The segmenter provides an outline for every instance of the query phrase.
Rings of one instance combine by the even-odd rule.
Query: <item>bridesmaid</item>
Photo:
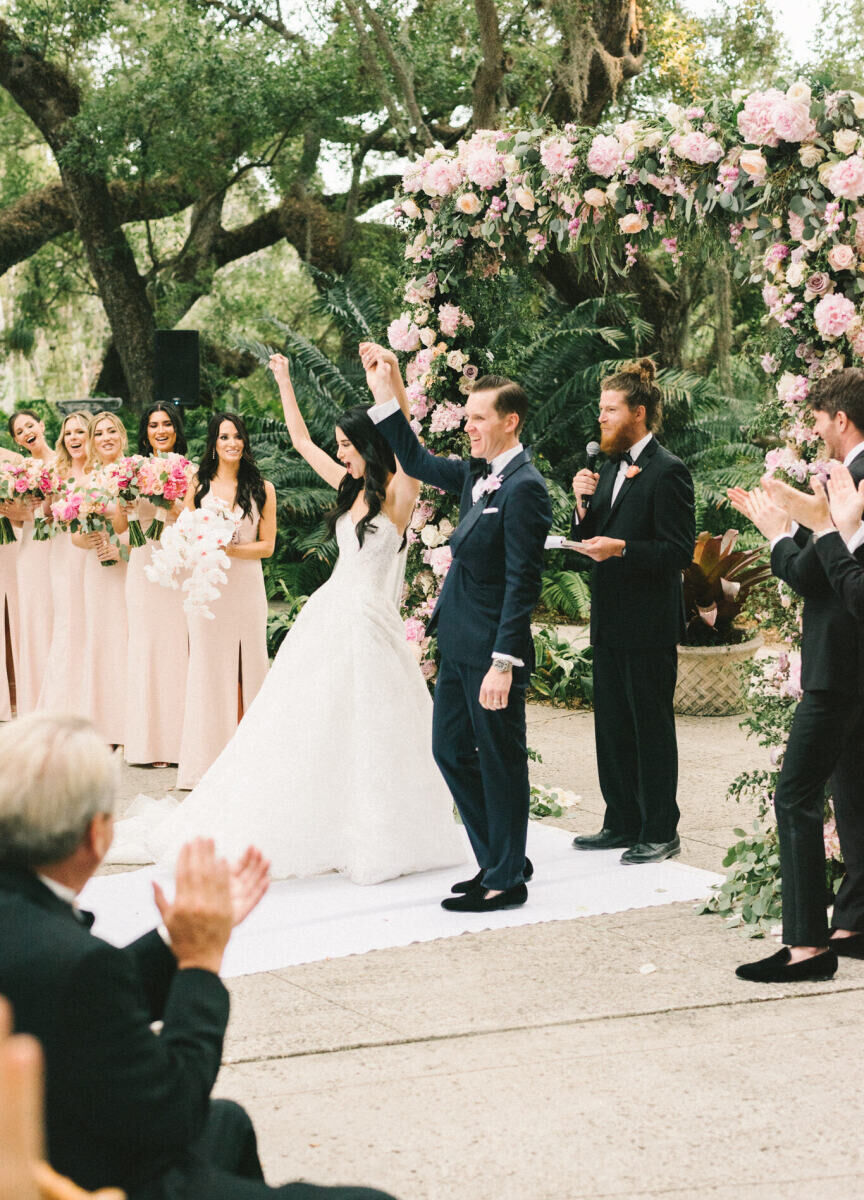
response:
[[[131,548],[126,587],[127,622],[129,627],[125,713],[125,758],[127,762],[162,767],[179,762],[188,662],[188,641],[182,591],[166,588],[147,579],[143,569],[151,559],[152,547]],[[139,427],[138,452],[143,455],[174,452],[186,455],[187,446],[181,415],[173,404],[166,402],[151,405],[143,411]],[[157,511],[153,504],[142,497],[135,507],[143,528],[147,528]],[[181,501],[165,517],[171,524],[182,509]]]
[[[87,552],[84,567],[84,671],[82,681],[82,708],[106,742],[115,746],[124,743],[125,722],[127,637],[126,596],[127,562],[105,532],[73,535],[72,542]],[[92,468],[91,482],[98,484],[101,470],[127,453],[127,434],[121,419],[109,412],[100,412],[91,418],[89,426],[88,455]],[[115,530],[126,523],[126,517],[116,513],[110,514]]]
[[[81,689],[85,659],[84,573],[85,559],[72,543],[72,534],[55,533],[50,542],[49,570],[53,604],[53,630],[42,685],[36,707],[43,710],[83,713]],[[89,481],[89,413],[79,411],[66,415],[56,446],[56,469],[60,480],[83,486]]]
[[[0,672],[0,721],[11,720],[15,706],[15,698],[18,646],[17,564],[18,550],[18,541],[0,546],[0,653],[4,667]],[[21,463],[21,456],[0,447],[0,466],[7,463]],[[10,503],[0,502],[0,515],[13,520],[20,506]]]
[[[17,588],[18,646],[16,684],[16,711],[19,716],[33,711],[36,707],[42,685],[53,629],[53,602],[49,566],[51,551],[51,541],[33,541],[34,509],[30,504],[14,505],[14,518],[21,523],[22,532],[17,555]],[[54,462],[55,454],[46,442],[44,423],[34,411],[20,410],[9,417],[8,426],[10,434],[20,449],[47,466]]]
[[[212,602],[213,620],[191,613],[188,618],[190,653],[185,710],[177,786],[182,789],[193,789],[232,737],[240,720],[255,698],[268,671],[267,641],[267,601],[261,562],[273,554],[276,534],[276,501],[274,485],[262,478],[253,457],[245,424],[240,416],[228,412],[214,415],[208,424],[207,445],[195,480],[187,493],[186,507],[229,511],[238,523],[234,538],[226,550],[232,561],[218,599]]]

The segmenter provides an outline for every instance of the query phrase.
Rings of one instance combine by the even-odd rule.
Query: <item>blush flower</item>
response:
[[[614,174],[618,167],[622,156],[622,146],[615,137],[600,134],[595,136],[593,140],[587,156],[587,164],[590,170],[596,174],[609,178]]]
[[[846,199],[854,200],[864,195],[864,158],[856,154],[833,165],[827,173],[826,181],[829,188],[834,195]]]
[[[839,271],[849,270],[854,267],[856,260],[855,252],[851,246],[843,243],[838,243],[832,247],[827,256],[829,264],[834,270]]]
[[[832,340],[844,334],[855,319],[856,311],[854,303],[846,297],[839,294],[830,294],[822,297],[816,305],[813,312],[814,323],[821,336],[827,340]]]

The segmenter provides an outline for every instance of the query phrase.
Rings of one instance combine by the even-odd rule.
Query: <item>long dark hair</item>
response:
[[[239,463],[235,504],[239,505],[245,517],[251,517],[253,499],[260,515],[263,509],[266,497],[264,481],[256,464],[243,418],[237,414],[229,412],[220,412],[212,416],[208,424],[206,445],[197,472],[197,485],[194,497],[194,505],[197,509],[210,489],[211,482],[217,472],[219,463],[217,445],[221,424],[226,420],[234,425],[243,443],[243,452]]]
[[[156,412],[164,412],[171,420],[176,436],[175,446],[173,452],[186,455],[188,449],[182,416],[178,408],[172,402],[154,402],[146,407],[141,416],[138,434],[138,453],[145,456],[151,456],[154,452],[148,436],[148,425],[150,416]]]
[[[362,490],[369,510],[356,525],[357,541],[362,547],[366,531],[375,532],[374,519],[380,512],[385,499],[388,476],[396,472],[396,461],[392,450],[377,429],[366,408],[358,406],[341,413],[337,426],[365,461],[365,474],[360,480],[346,473],[338,488],[336,503],[327,515],[328,532],[332,536],[339,518],[351,508]]]
[[[15,437],[14,429],[17,418],[23,416],[29,417],[38,422],[44,421],[42,417],[32,410],[26,409],[20,409],[13,412],[8,418],[7,425],[9,436]]]

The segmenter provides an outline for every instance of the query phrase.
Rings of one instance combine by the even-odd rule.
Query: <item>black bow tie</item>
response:
[[[78,908],[73,908],[74,915],[78,921],[84,925],[88,929],[92,928],[95,921],[95,915],[91,912]]]
[[[476,458],[472,457],[470,461],[470,469],[472,479],[485,478],[489,476],[491,469],[491,465],[485,458]]]
[[[633,460],[628,450],[620,454],[612,456],[612,461],[620,465],[622,462],[628,465],[633,465]]]

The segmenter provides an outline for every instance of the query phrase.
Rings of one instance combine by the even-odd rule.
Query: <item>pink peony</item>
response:
[[[828,340],[832,340],[844,334],[850,326],[856,315],[856,311],[854,303],[841,294],[831,294],[822,297],[816,305],[813,312],[813,319],[817,329],[822,337]]]
[[[570,145],[564,138],[554,137],[542,141],[540,148],[540,158],[543,165],[551,174],[562,174],[571,158],[572,150]]]
[[[816,127],[809,114],[809,104],[797,103],[785,97],[775,102],[773,109],[773,122],[774,130],[782,141],[799,143],[813,138],[816,133]]]
[[[410,353],[419,348],[420,342],[418,327],[411,320],[407,313],[403,313],[399,318],[390,323],[387,331],[389,344],[395,350]]]
[[[449,195],[458,185],[461,181],[461,171],[458,163],[455,159],[442,156],[430,163],[422,181],[422,189],[429,197],[443,197]]]
[[[441,306],[438,311],[438,323],[442,334],[447,337],[451,337],[456,334],[460,321],[461,311],[459,307],[450,303],[446,303]]]
[[[407,617],[404,622],[406,640],[411,643],[420,643],[423,639],[425,635],[425,626],[423,622],[413,617]]]
[[[407,192],[415,192],[421,189],[426,171],[430,165],[426,159],[421,158],[407,167],[403,175],[402,186],[403,190]]]
[[[465,412],[464,408],[451,402],[447,401],[433,408],[428,432],[433,433],[447,432],[459,428],[464,418]]]
[[[787,221],[791,238],[796,241],[802,241],[805,227],[803,218],[790,210],[787,215]]]
[[[470,182],[484,189],[489,189],[498,185],[506,177],[502,157],[497,151],[495,143],[503,138],[503,133],[495,131],[480,131],[461,147],[459,157],[465,175]]]
[[[430,566],[437,577],[442,578],[446,575],[452,562],[452,552],[449,546],[445,545],[426,550],[423,555],[424,561]]]
[[[707,137],[704,133],[696,131],[685,135],[673,134],[669,140],[669,144],[678,156],[700,165],[716,162],[723,158],[723,146],[715,139]]]
[[[587,156],[587,165],[592,172],[608,178],[612,176],[618,168],[622,155],[622,147],[615,137],[600,134],[595,136]]]
[[[851,200],[855,200],[864,195],[864,159],[858,153],[836,163],[827,174],[826,184],[834,195]]]

